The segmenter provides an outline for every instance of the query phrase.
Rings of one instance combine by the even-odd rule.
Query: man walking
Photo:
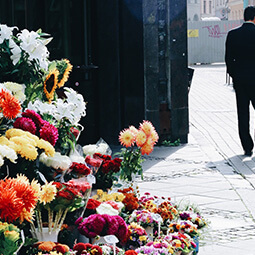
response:
[[[239,135],[245,156],[251,156],[254,145],[253,140],[250,134],[250,116],[249,107],[250,101],[255,109],[255,6],[247,6],[244,11],[244,23],[239,27],[229,31],[226,40],[225,60],[227,68],[227,72],[232,78],[236,96]]]

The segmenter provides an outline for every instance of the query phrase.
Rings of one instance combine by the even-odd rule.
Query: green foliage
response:
[[[142,165],[141,165],[144,160],[141,156],[141,150],[138,146],[138,148],[131,147],[130,149],[126,148],[122,148],[120,153],[118,153],[118,154],[122,160],[121,164],[120,173],[120,179],[125,180],[131,181],[132,179],[132,175],[135,174],[141,175],[142,179],[143,177],[143,172]]]
[[[163,146],[170,146],[168,147],[173,146],[179,146],[180,144],[180,139],[178,139],[173,142],[169,141],[171,140],[167,141],[169,140],[164,140],[162,143]]]

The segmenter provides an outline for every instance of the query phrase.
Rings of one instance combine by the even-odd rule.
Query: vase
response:
[[[43,241],[41,242],[48,241],[57,242],[58,240],[58,235],[59,231],[51,231],[49,234],[49,230],[48,227],[43,227],[42,230],[42,232],[38,231],[37,227],[35,230],[36,231],[31,232],[33,237],[37,239],[39,240],[37,241]]]
[[[193,241],[195,242],[196,246],[195,251],[194,249],[193,255],[194,255],[198,254],[199,250],[199,235],[197,235],[193,237]]]

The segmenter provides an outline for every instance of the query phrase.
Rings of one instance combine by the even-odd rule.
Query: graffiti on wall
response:
[[[208,33],[208,36],[211,37],[215,38],[219,38],[225,35],[227,33],[225,32],[221,32],[220,26],[217,23],[216,25],[212,25],[201,27],[207,29]]]

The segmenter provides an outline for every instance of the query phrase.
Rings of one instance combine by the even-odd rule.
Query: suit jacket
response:
[[[234,86],[239,83],[245,83],[253,81],[255,87],[255,25],[249,22],[248,23],[244,23],[240,26],[236,28],[229,31],[226,40],[225,60],[227,68],[227,71],[233,79]]]

